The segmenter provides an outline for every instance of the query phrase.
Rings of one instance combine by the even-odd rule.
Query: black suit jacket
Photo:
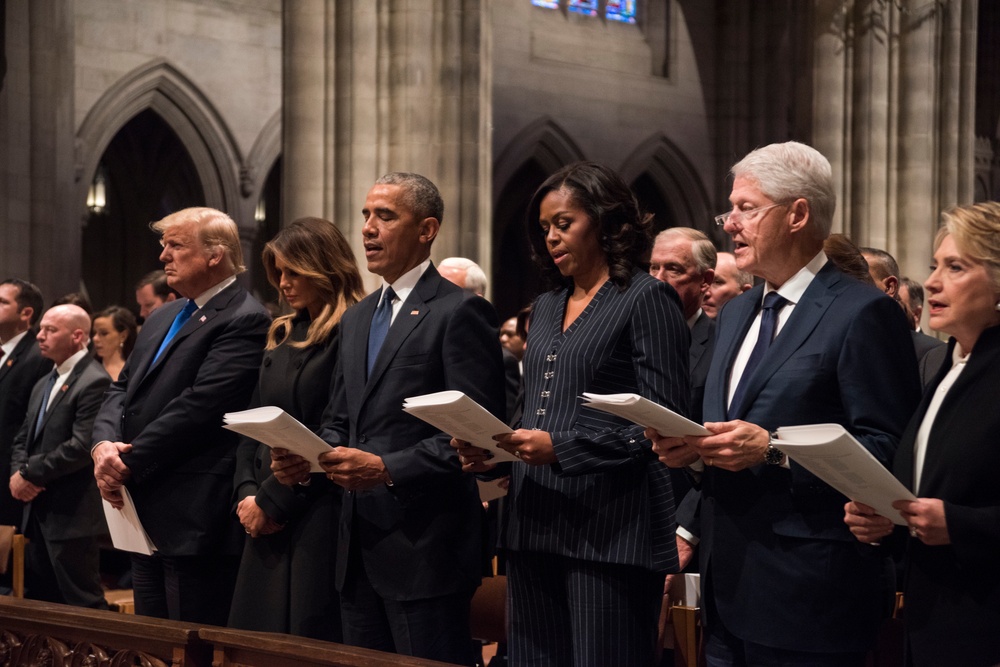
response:
[[[44,377],[36,383],[31,393],[27,414],[14,443],[10,472],[14,475],[22,466],[26,466],[23,475],[29,482],[45,488],[27,507],[24,522],[34,515],[46,542],[96,536],[107,532],[100,497],[93,474],[90,452],[92,427],[106,390],[111,381],[102,364],[88,354],[76,364],[48,407],[39,430],[35,426],[47,381]]]
[[[105,440],[132,443],[133,449],[121,457],[132,473],[127,484],[144,527],[162,556],[237,553],[242,545],[242,531],[230,512],[237,434],[221,428],[223,413],[246,408],[257,378],[270,317],[265,309],[236,282],[219,293],[190,317],[155,364],[152,360],[174,319],[186,302],[183,298],[158,308],[145,323],[118,380],[112,384],[94,426],[93,443]]]
[[[703,600],[709,624],[721,619],[727,629],[743,639],[790,650],[825,652],[865,651],[873,643],[884,601],[880,596],[882,560],[872,547],[857,544],[843,522],[844,497],[792,461],[789,469],[761,464],[735,473],[710,467],[703,473],[701,564],[705,592]],[[820,423],[840,423],[882,462],[889,466],[903,430],[919,399],[915,356],[903,310],[878,290],[849,278],[828,262],[815,276],[750,379],[743,407],[733,415],[726,408],[731,365],[761,305],[763,284],[728,302],[719,316],[714,354],[706,388],[704,419],[711,422],[741,419],[770,430],[785,426]]]
[[[38,379],[46,375],[53,367],[52,361],[41,356],[35,336],[37,332],[31,328],[10,353],[0,360],[0,465],[2,470],[10,469],[11,455],[14,440],[24,421],[32,388]],[[0,485],[0,524],[20,526],[21,522],[23,504],[13,499],[8,485]]]
[[[930,547],[915,539],[908,539],[905,586],[907,636],[914,665],[991,665],[1000,663],[1000,571],[997,567],[997,555],[1000,551],[1000,489],[995,482],[1000,463],[1000,413],[997,409],[997,389],[1000,385],[1000,326],[985,330],[977,341],[965,369],[952,386],[939,409],[930,431],[919,488],[914,489],[914,441],[936,388],[950,369],[954,338],[947,347],[949,363],[941,366],[902,438],[894,469],[896,476],[919,497],[943,499],[950,545]]]
[[[391,325],[370,377],[366,377],[366,355],[372,315],[382,292],[373,293],[346,312],[341,322],[340,357],[331,401],[321,434],[331,444],[358,448],[382,457],[394,486],[380,485],[370,490],[346,493],[340,526],[337,561],[337,588],[343,590],[349,569],[348,554],[360,554],[370,582],[380,596],[395,600],[415,600],[473,591],[480,581],[482,512],[474,477],[463,473],[448,436],[400,409],[405,398],[445,390],[460,390],[500,418],[504,417],[504,380],[496,314],[490,304],[441,278],[432,264],[423,274]]]
[[[919,363],[932,349],[943,347],[945,343],[938,339],[918,331],[912,331],[911,333],[917,358]]]

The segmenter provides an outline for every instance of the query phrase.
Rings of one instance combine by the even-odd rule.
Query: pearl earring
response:
[[[995,310],[999,312],[1000,312],[1000,302],[998,302],[995,307]]]

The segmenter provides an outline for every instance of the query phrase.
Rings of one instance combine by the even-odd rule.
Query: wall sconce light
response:
[[[254,218],[258,224],[263,223],[266,219],[266,206],[265,201],[262,196],[258,201],[255,209]]]
[[[88,190],[86,205],[89,211],[97,216],[106,213],[108,209],[107,194],[107,175],[106,170],[103,164],[99,164],[92,182]]]

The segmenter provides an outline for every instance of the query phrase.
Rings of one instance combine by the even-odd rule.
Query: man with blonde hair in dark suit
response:
[[[245,409],[256,383],[270,317],[264,309],[235,279],[244,268],[236,224],[224,213],[210,208],[188,208],[151,225],[161,236],[162,256],[168,284],[184,297],[160,307],[148,318],[117,381],[111,385],[94,427],[92,455],[101,496],[117,507],[122,507],[124,486],[130,491],[140,519],[157,550],[152,556],[132,555],[133,581],[137,614],[225,626],[244,537],[231,511],[236,435],[222,428],[223,413]]]

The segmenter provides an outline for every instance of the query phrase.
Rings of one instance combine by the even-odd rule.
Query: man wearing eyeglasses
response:
[[[733,167],[732,210],[716,218],[733,240],[737,267],[766,281],[731,301],[718,318],[714,358],[708,375],[703,410],[710,437],[654,438],[654,449],[666,465],[702,467],[701,560],[707,665],[861,665],[874,642],[884,604],[883,560],[875,547],[858,546],[842,521],[845,498],[774,448],[771,435],[778,427],[818,423],[840,423],[884,464],[890,463],[901,434],[920,397],[907,323],[898,304],[878,290],[843,275],[821,250],[832,223],[835,200],[830,164],[819,152],[802,144],[790,142],[756,149]]]

